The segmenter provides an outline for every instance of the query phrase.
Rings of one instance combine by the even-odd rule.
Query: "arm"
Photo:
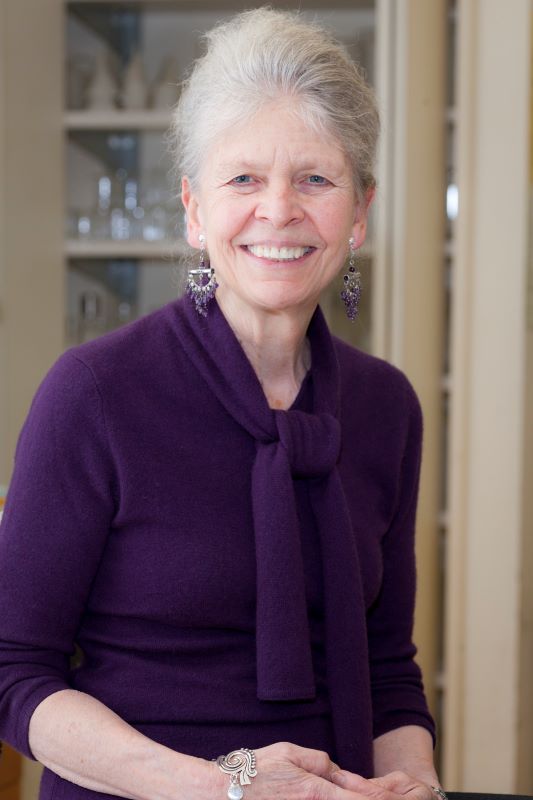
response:
[[[66,690],[50,695],[36,709],[31,719],[29,735],[31,749],[40,762],[62,777],[85,788],[135,800],[218,800],[227,796],[229,780],[212,762],[178,753],[152,741],[135,730],[97,700],[80,692]],[[357,800],[354,793],[333,783],[333,776],[338,769],[325,753],[286,743],[279,743],[256,750],[257,775],[244,795],[251,800],[270,800],[273,796],[296,800]]]
[[[379,740],[384,735],[397,729],[416,726],[425,729],[435,739],[434,724],[425,700],[421,672],[414,659],[416,652],[412,639],[416,584],[415,545],[414,541],[416,512],[422,449],[423,426],[422,413],[418,399],[410,384],[405,380],[404,403],[399,411],[405,421],[402,458],[397,467],[397,485],[395,509],[390,525],[382,540],[383,575],[379,596],[367,616],[371,683],[374,720],[374,739]],[[427,742],[425,738],[412,740],[412,745],[417,747],[420,741]]]
[[[404,402],[401,412],[406,422],[402,458],[398,468],[397,495],[394,515],[382,542],[383,574],[380,594],[367,616],[374,727],[374,777],[368,781],[342,770],[333,776],[334,783],[377,800],[393,800],[393,796],[409,795],[415,800],[430,800],[435,797],[430,787],[440,786],[433,762],[434,725],[426,704],[420,671],[414,660],[416,649],[412,641],[415,592],[415,565],[414,532],[422,446],[422,413],[418,399],[410,385],[405,382]]]
[[[106,542],[114,510],[112,461],[109,454],[100,397],[88,369],[67,353],[56,363],[39,388],[18,441],[13,475],[0,528],[0,736],[29,758],[33,757],[28,741],[29,722],[34,710],[48,695],[69,688],[70,660],[78,629]]]
[[[368,781],[342,770],[334,774],[332,780],[339,785],[349,790],[371,797],[375,800],[393,800],[393,796],[409,795],[412,800],[435,800],[435,795],[431,788],[440,786],[433,762],[433,741],[429,731],[419,726],[407,725],[390,731],[374,739],[374,773],[376,777]]]
[[[69,689],[51,694],[38,705],[31,718],[29,730],[29,744],[35,758],[63,778],[88,789],[136,800],[175,800],[179,797],[186,797],[192,800],[209,800],[225,797],[220,785],[222,777],[210,762],[200,758],[183,755],[155,742],[138,732],[96,699],[86,694]]]
[[[375,776],[379,778],[396,771],[401,771],[428,785],[439,786],[439,781],[433,763],[433,742],[430,733],[425,729],[418,726],[409,725],[389,731],[374,740],[374,764]]]

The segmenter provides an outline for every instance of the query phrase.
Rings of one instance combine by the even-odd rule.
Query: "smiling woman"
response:
[[[59,359],[40,387],[21,435],[0,538],[0,692],[0,736],[45,765],[39,800],[96,800],[104,794],[138,799],[246,800],[359,800],[363,797],[428,799],[441,793],[432,760],[434,726],[426,704],[412,637],[415,588],[414,529],[422,443],[421,408],[412,386],[399,370],[332,337],[317,303],[321,292],[336,278],[348,251],[362,245],[374,191],[373,164],[379,122],[372,93],[342,47],[321,29],[292,14],[266,8],[242,14],[207,35],[207,53],[194,67],[175,113],[176,161],[181,172],[189,243],[201,250],[200,265],[190,272],[191,295],[95,341],[73,348]],[[343,283],[348,314],[355,314],[359,289],[353,264]],[[84,657],[75,665],[68,660],[76,645]]]
[[[184,176],[182,198],[186,209],[189,244],[198,248],[201,234],[205,236],[210,257],[218,282],[217,301],[228,320],[239,319],[239,326],[248,330],[260,324],[268,326],[274,314],[277,338],[280,334],[283,314],[304,333],[321,293],[336,276],[345,259],[350,237],[358,248],[364,241],[367,215],[373,192],[371,187],[362,203],[358,198],[349,159],[338,143],[309,127],[285,97],[271,101],[235,129],[221,134],[207,153],[194,191],[188,176]]]

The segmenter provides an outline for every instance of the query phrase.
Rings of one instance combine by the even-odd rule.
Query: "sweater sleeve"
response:
[[[72,352],[67,352],[53,366],[38,390],[18,441],[13,472],[0,529],[0,737],[26,756],[33,758],[28,739],[29,722],[35,708],[48,695],[69,687],[68,676],[77,630],[106,541],[114,511],[114,470],[107,442],[101,397],[91,372]]]
[[[423,426],[422,412],[419,401],[411,385],[405,381],[407,407],[406,414],[408,423],[397,493],[397,502],[392,522],[382,541],[383,573],[381,590],[367,617],[373,711],[374,738],[403,725],[419,725],[429,730],[435,743],[435,727],[425,699],[420,669],[414,660],[416,649],[412,640],[415,601],[416,573],[414,535],[422,450]]]

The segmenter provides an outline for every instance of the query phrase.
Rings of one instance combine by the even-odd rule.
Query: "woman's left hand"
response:
[[[407,796],[413,800],[435,800],[435,795],[430,785],[401,771],[395,771],[378,778],[366,779],[354,773],[344,770],[338,770],[333,773],[330,779],[339,786],[362,795],[382,800],[393,800],[401,796]]]

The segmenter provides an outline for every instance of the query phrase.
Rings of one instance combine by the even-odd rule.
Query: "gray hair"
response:
[[[265,104],[284,96],[295,98],[294,111],[311,127],[336,139],[351,161],[357,195],[362,200],[367,189],[375,185],[374,166],[379,128],[379,118],[373,91],[366,82],[361,70],[353,61],[344,47],[319,25],[304,20],[300,14],[263,7],[240,13],[204,34],[206,54],[197,60],[183,85],[180,99],[174,111],[170,139],[176,170],[187,176],[193,189],[198,188],[203,156],[220,134],[250,118]]]

